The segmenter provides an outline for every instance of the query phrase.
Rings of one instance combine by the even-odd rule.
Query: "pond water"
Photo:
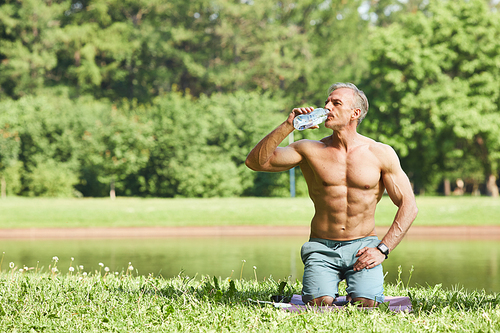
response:
[[[59,257],[58,270],[67,273],[71,263],[73,267],[84,266],[83,271],[92,273],[104,269],[98,264],[101,263],[113,272],[123,272],[131,262],[134,274],[147,275],[151,273],[156,276],[161,275],[166,278],[175,276],[182,272],[190,277],[205,275],[237,279],[241,276],[245,279],[255,279],[255,273],[259,281],[271,276],[276,280],[289,278],[302,280],[303,267],[300,257],[300,248],[307,238],[301,237],[217,237],[197,238],[129,239],[97,240],[93,239],[71,240],[1,240],[0,245],[0,255],[4,255],[1,267],[2,271],[9,270],[9,263],[13,261],[18,270],[24,266],[42,268],[46,272],[54,256]],[[405,239],[383,264],[387,282],[394,283],[398,276],[398,267],[401,266],[403,282],[411,286],[420,285],[424,286],[442,284],[444,288],[464,288],[468,290],[483,289],[488,292],[500,292],[500,241],[448,240],[421,240]]]

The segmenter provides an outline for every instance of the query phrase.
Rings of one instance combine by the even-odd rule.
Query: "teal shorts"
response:
[[[341,281],[345,279],[347,284],[346,292],[353,298],[361,297],[373,300],[380,303],[384,302],[383,287],[384,276],[382,265],[378,265],[370,269],[364,269],[360,271],[354,271],[353,266],[357,259],[356,255],[359,250],[365,247],[376,247],[380,242],[376,236],[370,236],[364,238],[348,241],[336,241],[316,238],[312,238],[302,246],[301,253],[301,257],[304,264],[304,269],[302,299],[306,303],[316,298],[324,296],[338,297],[338,286]]]

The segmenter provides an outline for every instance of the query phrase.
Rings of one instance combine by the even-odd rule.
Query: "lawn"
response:
[[[380,308],[369,311],[352,306],[336,312],[320,313],[313,311],[292,313],[266,305],[255,304],[248,299],[269,301],[271,295],[278,293],[280,281],[267,276],[264,280],[242,279],[238,272],[230,277],[188,276],[182,273],[176,277],[167,279],[160,276],[141,276],[132,268],[119,272],[108,271],[104,265],[93,272],[84,272],[82,268],[74,266],[59,272],[55,258],[48,268],[32,267],[16,267],[14,263],[0,262],[0,332],[13,332],[232,332],[496,332],[500,331],[500,294],[476,290],[444,289],[440,285],[408,287],[410,282],[398,278],[396,284],[385,284],[385,294],[389,296],[410,296],[413,306],[413,312],[392,313]],[[131,226],[277,225],[308,225],[313,212],[313,206],[308,198],[146,199],[133,198],[103,199],[66,199],[8,198],[0,201],[0,228]],[[499,225],[500,200],[484,197],[417,197],[420,213],[414,225]],[[384,197],[379,206],[376,217],[378,226],[391,224],[395,210],[389,198]],[[301,282],[287,280],[284,294],[301,294]]]
[[[0,201],[0,228],[93,227],[183,226],[265,225],[292,226],[308,226],[314,211],[310,198],[222,198],[200,199],[184,198],[168,199],[118,198],[114,201],[107,198],[62,199],[9,197]],[[500,199],[487,197],[423,197],[417,197],[419,213],[414,225],[430,226],[479,225],[500,225]],[[376,223],[380,226],[389,226],[397,209],[386,195],[379,204],[376,213]]]
[[[12,267],[0,273],[0,331],[11,332],[187,332],[447,332],[494,332],[500,330],[500,294],[488,294],[479,291],[443,290],[439,286],[423,288],[407,288],[400,279],[396,285],[386,285],[386,296],[411,296],[414,311],[395,313],[380,308],[367,310],[350,305],[340,311],[324,313],[312,311],[293,313],[267,305],[256,304],[248,299],[269,301],[271,295],[278,293],[280,282],[269,278],[262,282],[206,276],[196,279],[183,275],[170,279],[151,276],[133,276],[133,269],[122,272],[97,272],[88,274],[76,271],[61,274],[52,267],[48,272],[29,271]],[[281,281],[288,283],[284,288],[284,294],[300,293],[301,282]]]

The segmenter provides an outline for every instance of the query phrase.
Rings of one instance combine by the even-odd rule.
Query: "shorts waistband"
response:
[[[368,237],[364,237],[352,240],[344,241],[338,241],[326,239],[318,238],[311,238],[310,237],[309,242],[316,242],[321,243],[329,247],[337,246],[341,246],[367,240],[378,240],[378,236],[366,236]]]

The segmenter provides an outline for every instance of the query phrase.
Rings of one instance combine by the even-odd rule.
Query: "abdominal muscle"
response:
[[[375,235],[375,223],[374,216],[376,205],[381,198],[385,188],[381,176],[381,164],[370,148],[374,143],[370,140],[365,140],[359,145],[345,152],[327,145],[328,139],[317,143],[305,141],[301,151],[305,158],[300,167],[307,183],[309,194],[315,206],[315,213],[311,225],[311,238],[318,238],[342,241],[352,240]]]
[[[374,215],[376,206],[378,200],[377,189],[373,188],[368,190],[362,189],[348,188],[345,186],[330,186],[323,189],[309,192],[312,200],[315,206],[315,214],[311,223],[311,238],[319,238],[340,241],[347,241],[376,235]]]

